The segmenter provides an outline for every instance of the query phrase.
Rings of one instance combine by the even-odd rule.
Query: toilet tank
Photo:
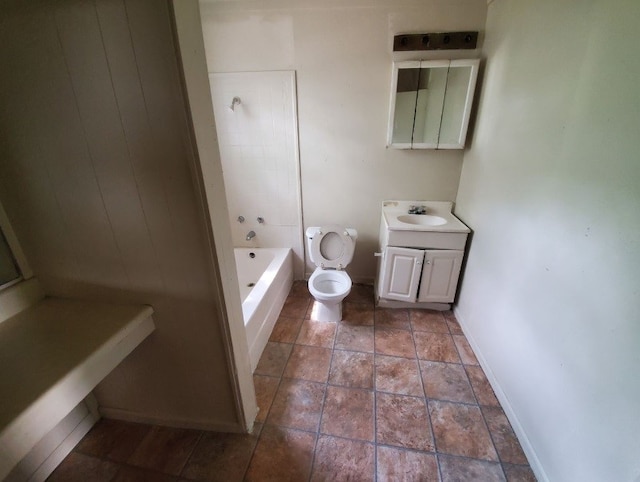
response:
[[[310,260],[316,265],[316,260],[311,247],[311,241],[316,233],[322,228],[316,226],[314,227],[308,227],[305,232],[307,251]],[[346,230],[353,241],[354,245],[356,243],[358,235],[357,230],[353,228],[346,228]],[[337,239],[334,241],[339,242],[339,240]]]

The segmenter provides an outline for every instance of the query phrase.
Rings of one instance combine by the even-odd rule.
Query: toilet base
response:
[[[342,303],[332,304],[327,304],[323,302],[315,300],[314,302],[313,309],[311,315],[311,319],[315,321],[328,322],[338,322],[342,320]]]

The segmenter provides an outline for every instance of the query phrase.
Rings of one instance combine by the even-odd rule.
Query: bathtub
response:
[[[243,316],[248,345],[252,371],[254,371],[268,340],[293,283],[293,258],[291,248],[234,248],[238,276]]]

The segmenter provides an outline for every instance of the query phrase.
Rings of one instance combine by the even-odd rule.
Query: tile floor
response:
[[[295,282],[254,375],[259,411],[253,434],[223,434],[101,420],[50,477],[49,481],[308,481],[536,481],[510,425],[453,314],[419,310],[389,310],[374,308],[372,287],[356,284],[344,304],[343,321],[336,323],[313,322],[313,303],[303,282]]]

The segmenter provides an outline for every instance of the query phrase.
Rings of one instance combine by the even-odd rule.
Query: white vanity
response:
[[[375,255],[380,257],[376,279],[375,291],[377,304],[384,307],[409,307],[448,310],[455,297],[465,248],[470,229],[452,214],[452,202],[412,201],[384,201],[382,209],[379,252]],[[410,213],[425,211],[419,215]]]

